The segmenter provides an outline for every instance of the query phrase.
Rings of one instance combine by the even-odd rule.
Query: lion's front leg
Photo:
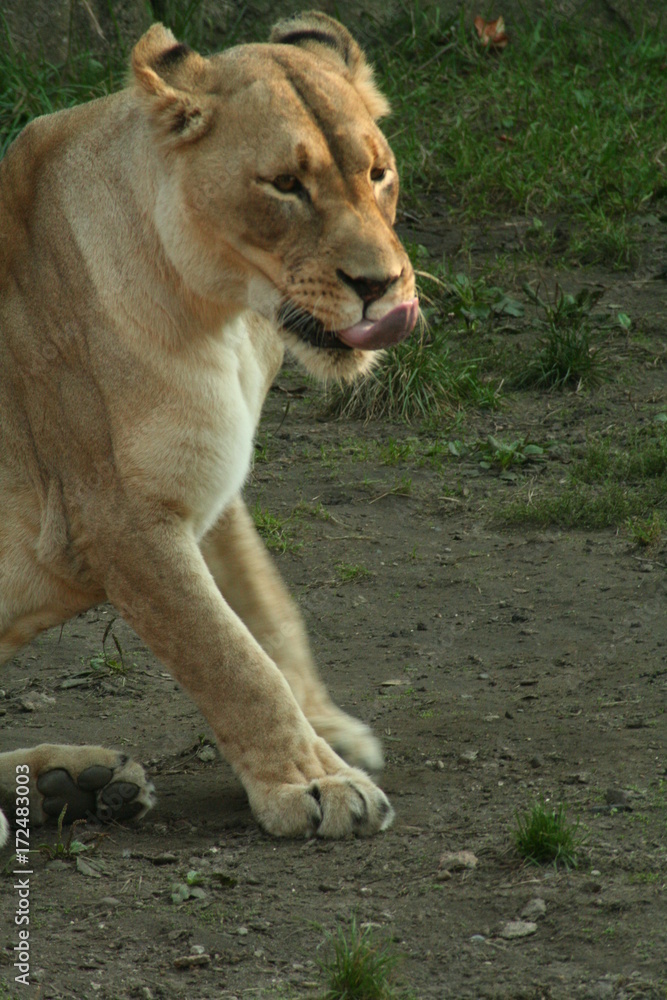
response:
[[[130,542],[116,538],[113,552],[100,553],[100,565],[109,599],[192,697],[212,727],[222,751],[244,783],[255,816],[269,832],[279,835],[340,837],[350,833],[371,834],[388,827],[393,814],[386,797],[364,772],[349,767],[312,729],[281,672],[222,597],[192,536],[184,529],[162,524],[135,533]]]
[[[202,543],[202,552],[224,598],[244,622],[265,651],[283,672],[301,708],[316,732],[351,764],[376,773],[383,767],[382,747],[367,725],[340,710],[333,702],[319,676],[312,657],[302,617],[259,536],[243,501],[237,497]]]

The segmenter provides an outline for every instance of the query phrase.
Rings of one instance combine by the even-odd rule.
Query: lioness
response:
[[[33,121],[12,145],[0,167],[0,662],[37,634],[104,600],[110,600],[199,706],[246,790],[254,815],[265,830],[281,836],[372,834],[390,825],[393,814],[387,798],[366,773],[382,766],[381,748],[367,726],[336,708],[316,673],[299,613],[274,568],[240,498],[263,400],[288,348],[310,372],[324,379],[352,379],[369,370],[381,349],[409,335],[419,312],[411,263],[393,231],[398,184],[394,157],[374,121],[388,110],[359,47],[344,27],[321,13],[310,13],[275,26],[268,44],[242,45],[206,60],[156,23],[132,51],[132,82],[121,93]],[[153,803],[152,787],[137,764],[103,747],[43,745],[0,755],[0,794],[6,810],[37,825],[68,804],[68,819],[92,813],[102,818],[141,816]]]

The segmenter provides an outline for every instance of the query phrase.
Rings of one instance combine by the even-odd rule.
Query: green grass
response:
[[[364,565],[341,563],[336,564],[336,571],[341,582],[351,582],[359,580],[369,576],[370,572]]]
[[[654,505],[665,497],[642,490],[632,490],[615,483],[604,483],[598,488],[571,481],[559,490],[552,487],[540,495],[533,495],[529,501],[518,500],[506,505],[499,518],[506,525],[531,525],[540,527],[587,528],[598,530],[623,526],[631,519],[647,517]]]
[[[497,401],[497,387],[480,375],[478,363],[473,359],[454,359],[441,332],[435,330],[431,335],[415,335],[387,353],[378,366],[364,379],[347,386],[333,386],[328,395],[328,411],[331,416],[369,420],[392,419],[409,423],[419,420],[451,417],[455,411],[465,404],[481,407],[493,407]]]
[[[642,517],[630,517],[626,523],[627,532],[633,542],[641,548],[656,548],[660,545],[667,530],[667,516],[655,509],[650,516]]]
[[[375,62],[394,111],[387,128],[410,200],[417,203],[434,190],[470,219],[516,212],[538,219],[558,214],[572,220],[567,240],[570,253],[579,259],[626,267],[631,251],[633,217],[665,194],[667,172],[661,152],[667,132],[667,104],[664,99],[665,42],[640,30],[635,37],[609,31],[598,33],[558,17],[539,19],[529,28],[525,23],[513,30],[509,46],[499,55],[480,50],[463,21],[441,24],[437,12],[412,8],[386,37],[396,39]]]
[[[396,967],[398,958],[388,942],[378,942],[369,926],[361,930],[353,917],[348,930],[339,928],[336,934],[328,936],[325,947],[325,956],[320,964],[327,984],[321,1000],[398,1000],[407,996],[396,984]]]
[[[577,866],[579,853],[584,839],[578,823],[570,823],[567,819],[564,804],[549,808],[544,802],[537,802],[524,814],[516,813],[516,829],[514,833],[514,840],[516,848],[521,857],[533,864],[553,864],[569,868]]]
[[[35,64],[13,46],[0,15],[0,159],[4,154],[8,146],[29,121],[37,116],[58,111],[107,94],[121,87],[125,69],[121,66],[105,66],[87,52],[72,54],[64,65],[56,66],[43,62]]]
[[[667,428],[662,421],[656,421],[649,427],[629,433],[625,439],[618,437],[601,440],[592,440],[580,454],[575,456],[569,467],[569,475],[564,483],[556,485],[552,482],[542,489],[534,488],[527,498],[514,500],[502,508],[497,517],[505,524],[601,529],[612,527],[623,528],[637,545],[659,545],[667,520]]]
[[[78,51],[70,49],[64,62],[54,65],[42,59],[32,62],[14,43],[0,11],[0,159],[11,142],[32,118],[64,109],[111,93],[123,87],[126,78],[129,56],[120,42],[121,35],[109,0],[109,9],[117,38],[114,44],[108,46],[108,55],[103,60],[88,50]],[[206,52],[206,40],[210,34],[203,0],[154,0],[152,7],[154,18],[170,26],[180,40]],[[232,25],[226,33],[229,45],[234,44],[237,26]]]
[[[262,507],[258,500],[252,508],[251,513],[258,532],[263,539],[268,549],[281,554],[287,552],[297,552],[301,545],[295,540],[292,526],[288,519],[282,520],[270,511]]]
[[[524,360],[521,367],[515,374],[514,383],[521,388],[533,387],[546,389],[571,387],[582,388],[595,386],[608,376],[605,370],[607,366],[604,357],[600,352],[600,347],[589,327],[583,325],[580,329],[552,330],[540,342],[529,358]]]
[[[517,387],[563,388],[567,386],[594,387],[610,377],[609,363],[601,349],[601,333],[593,326],[609,325],[609,320],[603,321],[594,315],[593,310],[603,292],[586,288],[575,295],[565,292],[558,285],[551,298],[541,295],[529,285],[524,285],[524,291],[537,307],[536,323],[547,334],[539,339],[536,347],[528,357],[522,357],[511,380]]]

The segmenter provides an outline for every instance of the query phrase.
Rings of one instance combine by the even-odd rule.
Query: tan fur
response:
[[[155,24],[133,49],[131,83],[117,95],[31,122],[10,149],[0,172],[0,662],[43,630],[103,600],[111,601],[198,704],[247,790],[254,814],[269,832],[286,835],[372,833],[389,825],[392,813],[384,795],[364,772],[342,762],[331,743],[353,764],[375,769],[382,762],[378,744],[365,726],[336,709],[317,676],[298,611],[273,567],[240,500],[262,402],[288,345],[310,371],[322,379],[351,379],[367,370],[377,357],[370,351],[321,348],[278,326],[278,310],[286,301],[316,317],[327,331],[357,324],[364,304],[339,274],[395,282],[366,312],[374,320],[414,295],[413,270],[392,229],[398,188],[394,157],[372,118],[387,111],[361,52],[344,28],[321,14],[277,25],[271,44],[242,46],[208,59],[179,46],[170,31]],[[71,748],[21,752],[40,775],[68,760]],[[0,755],[0,794],[10,795],[15,759]],[[296,176],[306,196],[278,190],[274,180]],[[76,772],[99,758],[93,747]],[[369,175],[379,166],[387,172],[379,182]]]

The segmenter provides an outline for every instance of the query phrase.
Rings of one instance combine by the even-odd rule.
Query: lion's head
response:
[[[375,121],[389,109],[358,46],[344,27],[321,13],[311,13],[275,26],[268,44],[243,45],[207,59],[181,44],[162,25],[154,25],[135,47],[132,58],[136,93],[158,139],[159,178],[156,196],[158,229],[171,260],[196,293],[224,302],[235,296],[237,303],[277,322],[287,345],[312,373],[324,378],[350,378],[370,367],[377,349],[402,340],[414,327],[418,312],[412,266],[393,229],[398,191],[395,158]]]

